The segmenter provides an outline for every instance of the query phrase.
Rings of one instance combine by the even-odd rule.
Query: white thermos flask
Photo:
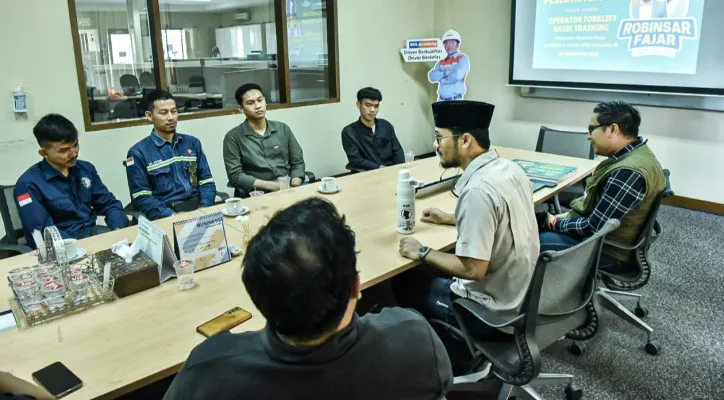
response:
[[[415,220],[416,216],[415,209],[415,188],[422,183],[412,178],[408,169],[401,169],[398,174],[397,197],[397,231],[402,234],[412,234],[415,230]]]

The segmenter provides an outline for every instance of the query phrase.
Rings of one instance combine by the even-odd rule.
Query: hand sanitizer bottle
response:
[[[28,111],[27,107],[26,96],[22,89],[21,84],[17,84],[16,88],[13,94],[14,102],[14,112],[19,113],[24,113]]]

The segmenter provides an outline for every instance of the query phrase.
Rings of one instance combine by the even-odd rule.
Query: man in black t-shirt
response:
[[[442,343],[423,317],[414,311],[398,308],[385,308],[378,314],[356,315],[355,309],[360,293],[360,279],[357,271],[354,233],[331,203],[320,198],[310,198],[276,214],[249,243],[243,262],[242,280],[250,297],[268,323],[262,331],[234,334],[224,332],[210,338],[195,348],[170,386],[164,399],[218,399],[237,398],[282,400],[329,399],[442,399],[453,384],[451,365]]]

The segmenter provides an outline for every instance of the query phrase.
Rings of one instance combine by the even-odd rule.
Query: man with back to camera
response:
[[[36,244],[32,237],[32,232],[37,229],[42,233],[47,226],[56,226],[63,238],[81,239],[112,230],[127,227],[128,219],[122,205],[106,187],[92,164],[78,159],[79,153],[78,131],[71,121],[59,114],[47,114],[33,127],[33,133],[40,147],[38,152],[43,160],[29,168],[18,180],[14,188],[14,196],[28,246],[35,248]],[[98,215],[104,215],[107,227],[96,224]]]
[[[374,88],[367,87],[359,90],[357,94],[357,107],[360,113],[359,119],[345,127],[342,132],[342,144],[348,159],[347,169],[354,171],[368,171],[405,162],[404,153],[391,123],[383,119],[377,118],[382,96],[380,91]]]
[[[657,196],[665,189],[666,181],[662,167],[645,141],[639,135],[640,115],[637,109],[625,102],[616,101],[598,104],[594,109],[588,128],[590,141],[596,154],[609,157],[599,165],[587,181],[585,195],[570,202],[571,212],[557,216],[548,215],[543,228],[550,231],[540,233],[541,251],[552,250],[559,251],[576,245],[602,228],[609,219],[614,218],[620,221],[620,227],[606,237],[619,242],[633,244],[644,225]],[[629,271],[632,253],[604,245],[599,265],[602,270],[615,273]]]
[[[152,122],[154,127],[150,135],[136,144],[129,150],[125,164],[129,188],[134,207],[145,215],[148,219],[153,220],[170,216],[177,212],[190,211],[202,207],[212,206],[215,202],[216,188],[212,174],[200,141],[193,136],[177,132],[178,113],[174,97],[166,91],[155,90],[146,95],[146,119]]]
[[[291,130],[285,123],[266,119],[266,100],[259,85],[248,83],[239,87],[235,94],[239,109],[246,117],[245,121],[228,132],[224,139],[223,154],[229,185],[235,188],[235,196],[248,198],[248,193],[257,190],[268,192],[278,191],[280,187],[276,180],[280,177],[287,176],[291,178],[291,187],[302,185],[305,175],[305,166],[302,149]]]
[[[436,102],[432,106],[436,132],[434,146],[444,168],[461,167],[464,171],[453,189],[459,197],[454,215],[435,208],[423,210],[421,221],[430,223],[457,226],[458,236],[454,254],[438,251],[425,246],[412,237],[401,239],[399,251],[404,258],[425,262],[393,279],[394,292],[401,305],[418,309],[425,317],[440,320],[457,327],[451,304],[458,298],[469,298],[494,311],[506,312],[517,311],[523,300],[532,276],[539,253],[538,231],[534,211],[533,193],[529,179],[518,165],[508,160],[500,158],[495,150],[490,150],[489,128],[495,105],[473,101]],[[507,340],[508,334],[492,328],[477,335],[492,340]]]
[[[450,363],[442,343],[423,317],[413,311],[399,308],[385,308],[378,314],[357,315],[354,310],[361,295],[355,248],[355,235],[331,202],[320,198],[309,198],[277,213],[250,241],[243,261],[242,280],[250,297],[267,322],[264,330],[234,334],[225,331],[208,339],[194,349],[174,380],[164,398],[169,400],[238,398],[283,400],[328,399],[441,399],[451,387],[453,380]]]
[[[438,102],[445,101],[462,100],[467,90],[465,79],[470,69],[470,63],[467,55],[459,52],[459,47],[461,43],[461,36],[456,30],[448,30],[442,37],[443,44],[448,55],[443,59],[438,61],[433,68],[428,73],[428,80],[432,83],[438,82]]]

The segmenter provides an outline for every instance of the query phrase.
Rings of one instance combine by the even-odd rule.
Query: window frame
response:
[[[277,64],[279,95],[279,103],[269,103],[267,110],[274,110],[327,104],[340,102],[338,18],[337,0],[323,0],[326,4],[327,44],[329,51],[327,55],[329,71],[329,98],[291,103],[291,73],[289,65],[287,27],[286,0],[273,0],[275,13],[275,24],[277,40]],[[91,121],[88,92],[85,81],[80,37],[75,0],[67,0],[68,4],[79,91],[82,105],[85,131],[98,131],[150,124],[146,119],[134,119],[96,123]],[[168,90],[166,75],[166,61],[163,55],[161,16],[159,0],[147,0],[154,70],[154,79],[163,90]],[[180,121],[240,114],[238,108],[231,109],[213,110],[178,115]]]

